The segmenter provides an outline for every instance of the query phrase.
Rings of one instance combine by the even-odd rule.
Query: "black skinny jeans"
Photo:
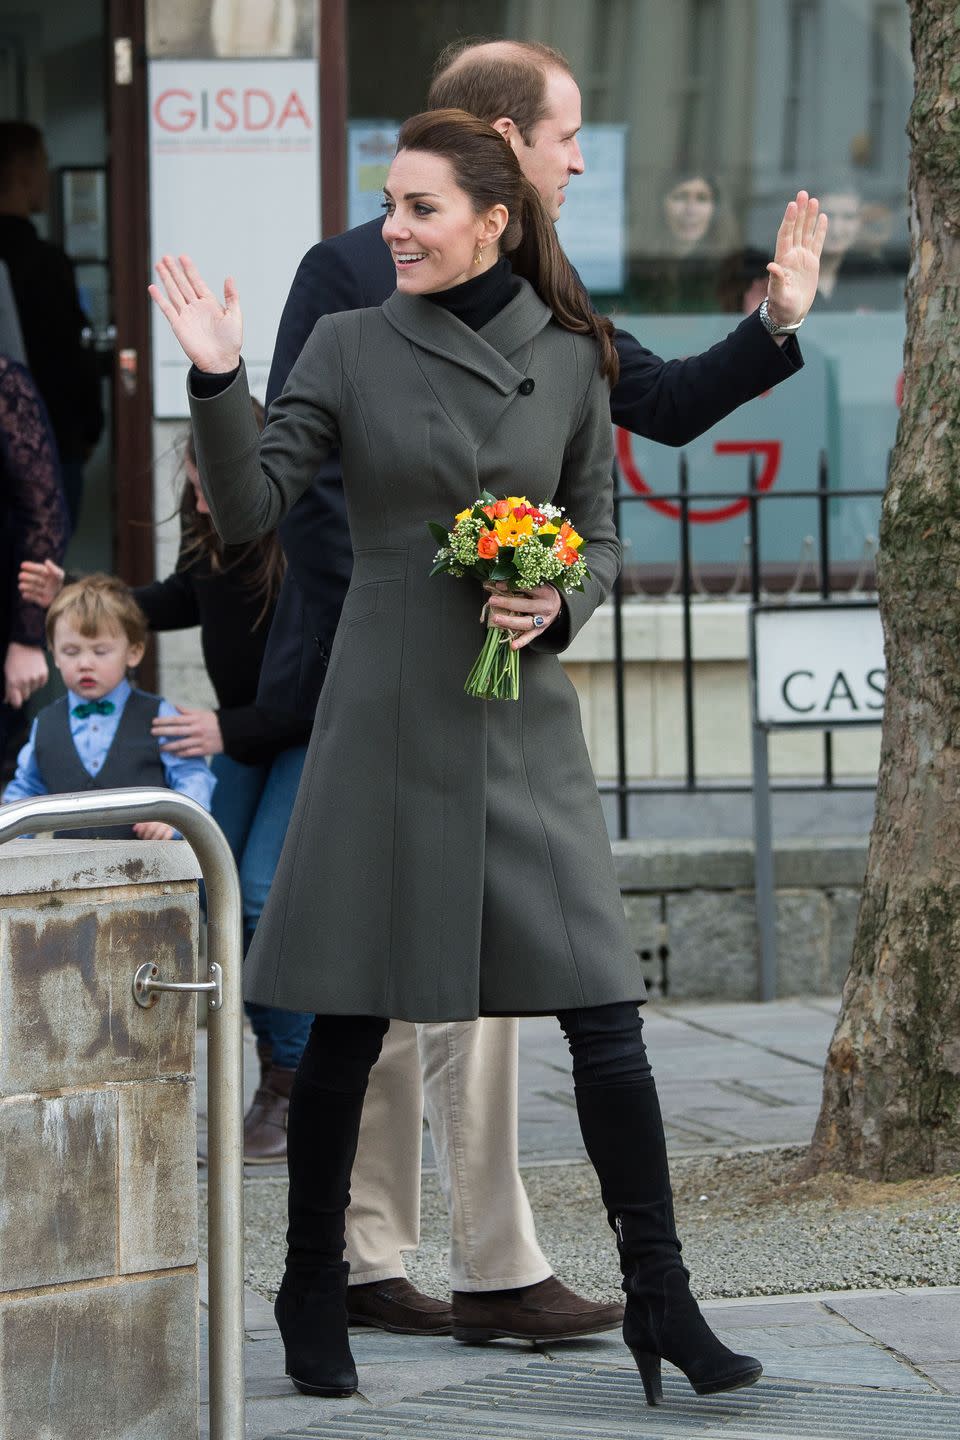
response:
[[[576,1088],[597,1084],[623,1084],[653,1081],[642,1035],[642,1022],[636,1004],[621,1002],[602,1006],[562,1010],[557,1016],[573,1057],[573,1076]],[[345,1093],[365,1088],[369,1073],[379,1056],[390,1021],[379,1017],[316,1015],[298,1071],[306,1082],[328,1089]]]
[[[364,1098],[370,1070],[378,1057],[390,1021],[370,1016],[316,1016],[295,1080],[288,1121],[289,1212],[288,1269],[302,1273],[343,1263],[344,1220]],[[564,1010],[557,1015],[571,1050],[578,1111],[584,1142],[599,1177],[610,1224],[628,1212],[653,1216],[643,1231],[656,1244],[661,1233],[676,1254],[665,1146],[656,1090],[642,1037],[642,1023],[635,1004],[624,1002],[604,1006]]]

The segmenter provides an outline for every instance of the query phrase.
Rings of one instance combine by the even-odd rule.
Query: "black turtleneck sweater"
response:
[[[424,298],[446,309],[472,330],[478,331],[506,306],[521,288],[507,257],[500,257],[493,266],[472,278],[446,290],[424,294]]]

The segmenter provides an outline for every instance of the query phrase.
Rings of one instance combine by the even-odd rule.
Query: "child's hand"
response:
[[[178,714],[174,716],[156,716],[152,723],[152,734],[167,743],[161,743],[161,750],[165,753],[186,758],[200,757],[222,753],[224,745],[218,717],[216,711],[177,706]]]
[[[25,601],[36,604],[47,609],[63,587],[66,571],[49,559],[42,562],[25,561],[21,564],[18,577],[18,585],[20,594]]]
[[[160,841],[173,840],[175,833],[174,828],[167,824],[159,822],[137,822],[132,827],[135,836],[139,839],[153,841]]]

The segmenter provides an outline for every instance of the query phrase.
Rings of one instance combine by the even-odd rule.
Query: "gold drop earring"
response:
[[[483,261],[483,248],[482,244],[478,243],[476,256],[474,258],[474,265],[479,267]]]

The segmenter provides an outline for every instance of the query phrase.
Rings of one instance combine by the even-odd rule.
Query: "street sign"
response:
[[[882,628],[878,606],[873,602],[825,601],[784,605],[755,605],[751,610],[752,695],[754,724],[764,727],[802,727],[824,729],[878,723],[882,720],[885,672]]]

